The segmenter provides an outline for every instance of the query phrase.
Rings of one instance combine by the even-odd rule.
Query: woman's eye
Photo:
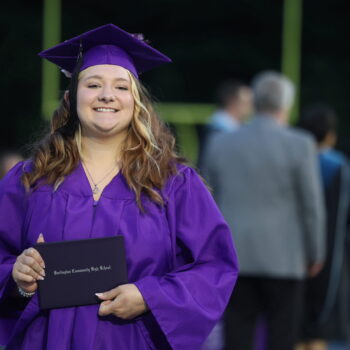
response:
[[[128,89],[128,87],[124,86],[117,86],[117,89],[127,91]]]
[[[100,86],[96,84],[88,84],[88,88],[96,88]]]

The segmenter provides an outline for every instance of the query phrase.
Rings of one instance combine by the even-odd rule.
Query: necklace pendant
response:
[[[97,185],[94,185],[94,188],[92,190],[93,194],[97,194],[100,190]]]

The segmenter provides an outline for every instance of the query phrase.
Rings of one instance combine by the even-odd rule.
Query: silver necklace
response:
[[[108,172],[102,179],[97,182],[95,182],[93,178],[86,165],[86,164],[83,163],[85,170],[86,168],[87,174],[93,184],[93,186],[92,190],[93,194],[97,194],[99,193],[101,189],[97,186],[100,185],[112,172],[112,171],[116,169],[118,165],[116,165],[110,170]]]

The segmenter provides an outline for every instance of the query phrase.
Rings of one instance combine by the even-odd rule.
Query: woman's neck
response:
[[[106,139],[102,140],[97,138],[86,137],[82,136],[82,155],[83,161],[98,166],[98,165],[103,166],[104,164],[109,165],[113,163],[117,163],[121,157],[121,144],[120,140]]]

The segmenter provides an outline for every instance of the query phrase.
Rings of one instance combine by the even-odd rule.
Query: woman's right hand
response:
[[[21,255],[18,256],[12,270],[12,276],[18,287],[28,293],[35,292],[37,288],[37,280],[43,280],[45,276],[45,272],[44,270],[45,266],[44,262],[42,258],[37,250],[31,247],[23,251]],[[37,243],[44,243],[44,238],[41,233],[38,238]]]

